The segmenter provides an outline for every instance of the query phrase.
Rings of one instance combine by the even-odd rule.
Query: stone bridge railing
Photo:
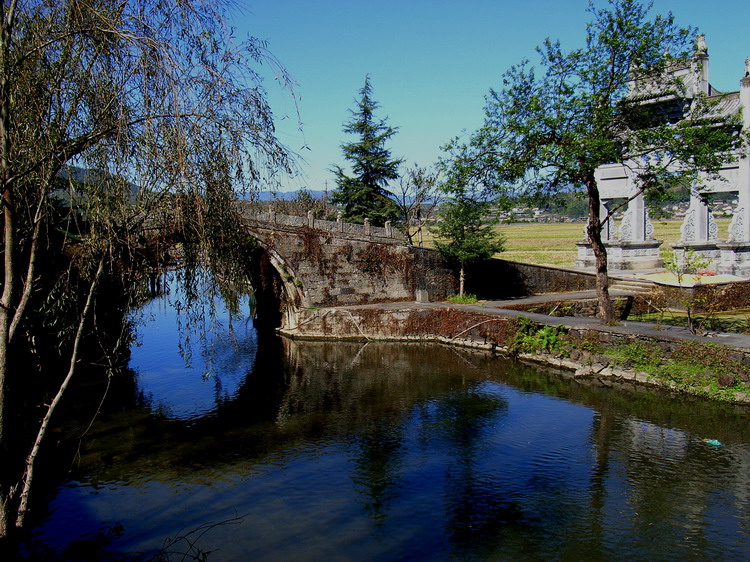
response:
[[[366,218],[364,224],[347,223],[342,220],[340,214],[336,221],[324,220],[315,218],[313,212],[309,211],[306,216],[296,216],[277,213],[272,209],[265,211],[260,211],[252,209],[242,209],[242,214],[244,218],[262,223],[297,228],[307,227],[344,235],[364,237],[380,242],[401,244],[405,242],[406,238],[399,230],[392,227],[390,221],[386,222],[384,227],[372,226]]]

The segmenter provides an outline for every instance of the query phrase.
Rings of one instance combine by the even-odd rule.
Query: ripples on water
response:
[[[173,311],[158,302],[152,303],[130,366],[138,383],[129,409],[104,412],[84,442],[80,465],[50,500],[48,516],[37,525],[29,550],[64,559],[85,551],[93,560],[117,553],[137,553],[147,559],[164,545],[164,539],[206,529],[196,544],[215,560],[434,559],[617,559],[746,558],[749,551],[750,446],[745,411],[646,392],[634,393],[586,386],[550,373],[481,354],[428,345],[294,342],[258,336],[244,322],[235,325],[235,343],[227,345],[227,333],[218,330],[208,342],[217,366],[209,379],[202,376],[210,367],[194,352],[192,369],[187,369],[177,350]],[[720,439],[720,448],[704,443],[704,438]],[[184,550],[187,543],[179,540],[173,548]]]

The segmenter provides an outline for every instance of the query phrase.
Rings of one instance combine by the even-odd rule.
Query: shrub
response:
[[[554,326],[544,325],[540,326],[534,323],[525,316],[518,317],[519,324],[519,328],[510,346],[515,353],[526,352],[544,351],[556,354],[563,353],[565,342],[564,337],[567,333],[567,329],[563,326]]]
[[[475,304],[478,300],[476,296],[472,294],[466,293],[462,295],[455,295],[449,296],[446,300],[449,302],[456,304]]]

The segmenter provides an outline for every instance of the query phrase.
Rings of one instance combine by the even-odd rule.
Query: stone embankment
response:
[[[734,364],[750,367],[750,337],[736,334],[711,334],[697,337],[683,328],[661,327],[635,322],[624,322],[616,326],[604,326],[595,318],[555,317],[503,308],[505,302],[491,302],[478,305],[453,305],[446,303],[406,303],[400,302],[306,310],[301,316],[298,325],[282,330],[282,334],[292,338],[372,341],[430,341],[485,350],[566,370],[575,377],[592,378],[605,385],[609,383],[658,386],[682,392],[711,396],[709,387],[688,389],[672,381],[642,372],[605,355],[585,351],[586,343],[604,347],[635,342],[648,342],[657,346],[667,356],[685,342],[714,343],[726,346]],[[565,332],[565,347],[554,351],[538,350],[529,353],[517,348],[519,321],[521,315],[538,326],[560,326]],[[750,404],[748,392],[730,391],[722,394],[721,399]],[[719,377],[718,389],[733,387],[735,383],[750,383],[750,377],[743,374],[722,382]]]

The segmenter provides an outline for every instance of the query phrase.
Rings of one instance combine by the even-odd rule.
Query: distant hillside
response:
[[[100,182],[108,175],[98,170],[83,168],[76,166],[65,166],[58,172],[57,176],[63,179],[70,179],[77,183],[88,184],[95,184]]]
[[[64,166],[57,175],[64,180],[70,179],[78,183],[93,185],[100,183],[107,177],[106,173],[99,170],[84,168],[76,166]],[[308,193],[315,199],[321,199],[326,195],[327,191],[319,190],[300,190],[285,192],[265,190],[257,193],[253,199],[266,202],[268,201],[281,200],[290,201],[296,199],[299,194],[304,191]],[[131,184],[131,192],[137,193],[137,186]],[[246,194],[242,199],[251,199],[250,194]]]
[[[83,168],[76,166],[65,166],[58,172],[57,177],[66,180],[73,180],[74,182],[89,185],[95,185],[100,184],[107,180],[110,176],[107,172],[95,169]],[[130,189],[131,195],[135,195],[138,191],[138,186],[132,183],[128,183]]]

